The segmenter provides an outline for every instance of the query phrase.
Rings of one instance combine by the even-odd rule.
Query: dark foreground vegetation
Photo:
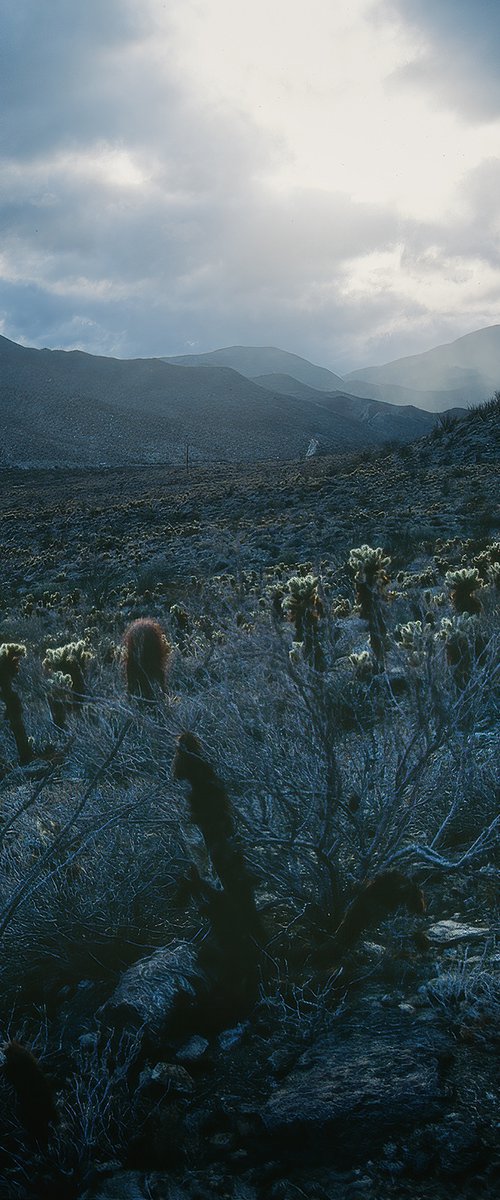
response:
[[[495,1196],[499,1165],[496,1055],[500,1038],[499,953],[495,941],[498,888],[498,609],[500,562],[497,515],[498,400],[410,447],[345,459],[179,473],[156,468],[101,472],[4,473],[1,495],[3,572],[0,583],[0,1196],[15,1200],[130,1197],[158,1200],[426,1197]]]

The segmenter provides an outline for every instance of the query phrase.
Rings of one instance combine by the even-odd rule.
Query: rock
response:
[[[373,1148],[385,1142],[394,1131],[434,1117],[440,1111],[442,1102],[437,1049],[408,1034],[408,1025],[403,1025],[398,1033],[352,1036],[342,1042],[330,1036],[303,1055],[297,1067],[259,1112],[264,1131],[285,1153],[329,1157],[342,1162],[366,1160]]]
[[[194,1089],[194,1081],[185,1068],[180,1065],[163,1062],[157,1062],[154,1067],[145,1069],[141,1074],[139,1082],[140,1087],[161,1086],[164,1090],[178,1094],[191,1094]]]
[[[427,930],[427,935],[432,942],[444,945],[451,945],[459,941],[466,940],[472,940],[487,937],[490,932],[489,927],[479,927],[466,924],[452,919],[441,921],[431,926]]]
[[[139,1030],[144,1038],[155,1046],[163,1039],[168,1030],[179,1027],[188,1029],[196,1002],[206,991],[206,978],[198,964],[196,951],[189,942],[177,942],[167,947],[159,949],[147,958],[139,960],[124,972],[113,995],[98,1012],[99,1021],[114,1028]]]
[[[220,1049],[226,1051],[237,1045],[243,1038],[248,1027],[248,1022],[243,1022],[229,1029],[221,1031],[217,1039]]]
[[[274,1051],[269,1055],[268,1062],[268,1067],[273,1076],[279,1077],[285,1075],[290,1071],[293,1066],[298,1053],[291,1048],[282,1047]]]
[[[87,1191],[81,1196],[80,1200],[147,1200],[151,1193],[146,1189],[144,1172],[128,1171],[120,1171],[113,1175],[110,1179],[101,1181],[97,1186]]]
[[[209,1047],[209,1043],[207,1039],[198,1035],[193,1035],[188,1042],[177,1051],[176,1058],[181,1063],[197,1063],[206,1058]]]

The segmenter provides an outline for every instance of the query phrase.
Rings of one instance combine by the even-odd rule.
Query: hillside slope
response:
[[[306,386],[290,376],[270,375],[257,377],[254,381],[264,388],[305,400],[331,413],[335,413],[350,423],[352,428],[370,430],[382,440],[395,439],[405,441],[425,436],[436,423],[436,413],[421,409],[407,401],[402,404],[384,402],[372,397],[353,395],[346,391],[322,392]],[[459,416],[466,411],[460,408],[450,409],[450,415]]]
[[[311,438],[318,438],[323,449],[333,452],[365,448],[395,437],[406,441],[416,435],[413,427],[403,428],[396,414],[393,427],[359,423],[348,411],[338,412],[332,404],[319,405],[306,398],[269,392],[229,367],[203,363],[193,366],[180,366],[157,359],[121,360],[93,356],[86,353],[28,349],[0,337],[0,413],[3,431],[0,460],[2,466],[108,466],[151,462],[183,464],[188,444],[191,462],[248,461],[304,457]]]

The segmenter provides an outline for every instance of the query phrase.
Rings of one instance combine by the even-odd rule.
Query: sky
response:
[[[423,350],[500,321],[500,7],[498,0],[260,0],[48,0],[3,0],[0,40],[0,334],[29,346],[73,349],[126,358],[197,353],[233,344],[276,345],[341,373]]]

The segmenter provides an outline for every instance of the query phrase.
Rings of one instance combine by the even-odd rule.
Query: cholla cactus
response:
[[[481,649],[477,619],[474,615],[461,614],[448,618],[443,618],[436,636],[436,640],[444,641],[447,659],[449,664],[453,669],[457,683],[460,687],[464,687],[468,681],[474,660],[477,654]]]
[[[188,648],[187,640],[190,629],[190,618],[188,612],[181,606],[177,604],[173,604],[169,609],[169,613],[173,623],[176,628],[177,643],[182,653],[186,653]]]
[[[48,700],[50,709],[55,726],[60,729],[64,729],[66,725],[67,710],[71,707],[71,703],[73,688],[72,680],[71,676],[60,671],[54,671],[51,675],[48,682]]]
[[[368,623],[372,650],[379,666],[383,666],[387,641],[387,630],[381,608],[381,600],[389,580],[386,570],[391,561],[381,547],[373,548],[366,544],[352,549],[349,556],[348,565],[354,576],[356,591],[356,600],[362,616]]]
[[[69,676],[71,680],[73,699],[81,699],[85,694],[86,690],[84,670],[86,665],[95,657],[87,641],[83,639],[76,642],[71,642],[59,647],[47,649],[43,665],[47,670]]]
[[[186,610],[177,604],[173,604],[169,610],[170,616],[172,617],[179,629],[187,630],[189,624],[189,615]]]
[[[318,577],[308,574],[304,576],[292,576],[287,583],[287,592],[284,597],[282,605],[283,613],[295,624],[295,642],[303,644],[304,657],[312,662],[316,669],[320,669],[323,664],[323,656],[317,640],[317,624],[319,619],[323,614],[323,605],[317,591]]]
[[[299,663],[303,660],[303,654],[304,648],[302,642],[294,641],[293,640],[291,648],[289,651],[289,659],[291,663],[295,665]]]
[[[420,665],[426,655],[432,647],[434,639],[431,627],[418,619],[395,627],[394,634],[395,639],[408,654],[411,664],[415,666]]]
[[[351,549],[348,562],[349,567],[353,573],[356,585],[364,584],[371,588],[377,587],[380,593],[390,581],[385,568],[390,567],[391,558],[385,555],[382,547],[373,548],[365,543],[359,547]]]
[[[358,652],[354,652],[349,655],[349,661],[357,678],[362,682],[369,682],[373,677],[375,670],[375,662],[372,655],[368,650]]]
[[[0,682],[7,681],[11,682],[18,671],[21,659],[26,656],[27,650],[25,645],[13,643],[3,643],[0,647]]]
[[[475,593],[481,586],[481,578],[478,568],[464,568],[454,571],[448,571],[445,576],[446,582],[451,590],[450,596],[452,604],[458,614],[478,614],[481,610],[481,602]]]
[[[500,562],[494,562],[489,565],[487,573],[487,578],[488,584],[497,590],[500,590]]]
[[[6,716],[11,728],[16,744],[20,764],[25,765],[33,760],[34,754],[32,742],[27,734],[24,722],[22,703],[13,686],[13,681],[18,671],[21,659],[26,655],[26,646],[15,643],[3,643],[0,647],[0,694],[4,703]]]

